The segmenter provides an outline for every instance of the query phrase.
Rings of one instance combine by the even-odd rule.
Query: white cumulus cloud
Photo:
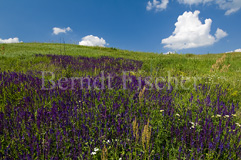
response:
[[[233,13],[238,11],[239,9],[240,11],[241,5],[241,0],[216,0],[216,2],[219,6],[221,9],[226,10],[225,15],[229,15]]]
[[[209,3],[210,4],[214,4],[218,5],[220,9],[225,10],[226,10],[225,15],[229,15],[240,10],[241,6],[241,0],[178,0],[179,3],[183,4],[192,5],[205,4]]]
[[[155,9],[157,11],[161,11],[167,8],[167,6],[169,2],[169,0],[161,0],[161,2],[157,0],[153,0],[153,2],[149,1],[148,2],[146,8],[149,12],[150,10]]]
[[[60,34],[61,33],[66,33],[70,31],[71,31],[73,30],[69,27],[65,28],[61,28],[55,27],[53,29],[53,34],[56,35]]]
[[[177,0],[180,4],[193,5],[197,5],[201,4],[206,5],[204,4],[213,5],[217,5],[220,9],[225,10],[225,15],[229,15],[238,11],[241,9],[241,0]],[[148,1],[146,8],[148,11],[154,9],[157,11],[161,11],[167,8],[167,6],[169,2],[169,0],[163,0],[157,1],[159,0],[154,0],[151,2],[152,1]]]
[[[229,51],[225,53],[237,52],[241,52],[241,49],[237,49],[233,51]]]
[[[165,55],[176,54],[174,53],[176,52],[169,51],[165,53],[162,54]]]
[[[0,43],[19,43],[19,38],[15,37],[16,38],[3,39],[0,38]]]
[[[205,3],[213,1],[214,0],[178,0],[179,3],[191,5],[197,5],[202,3],[206,4]]]
[[[223,30],[218,28],[215,34],[216,39],[219,40],[227,36],[228,34],[224,31]]]
[[[84,37],[83,36],[82,41],[79,42],[79,45],[88,46],[98,46],[105,47],[103,46],[108,45],[104,39],[102,38],[100,38],[96,36],[90,35]]]
[[[191,48],[195,48],[204,46],[208,46],[213,44],[228,35],[227,33],[222,30],[218,28],[216,32],[215,37],[210,34],[211,27],[212,21],[211,19],[206,19],[204,25],[199,19],[199,17],[200,11],[196,10],[195,12],[184,12],[183,15],[179,16],[177,21],[175,24],[176,27],[172,35],[167,38],[162,40],[162,44],[166,45],[163,47],[168,48],[170,48],[176,50]]]
[[[235,50],[233,51],[235,52],[241,52],[241,49],[237,49]]]

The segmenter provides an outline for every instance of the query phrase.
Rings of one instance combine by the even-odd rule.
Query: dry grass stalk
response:
[[[141,91],[140,90],[139,97],[139,102],[141,103],[142,98],[144,94],[146,87],[145,89],[145,85]]]
[[[96,74],[96,66],[95,68],[95,76]]]
[[[137,122],[136,117],[135,119],[132,123],[133,129],[133,133],[135,137],[136,142],[138,142],[139,138],[139,136],[138,129],[139,131]]]
[[[108,158],[108,152],[105,144],[103,150],[102,148],[101,160],[107,160]]]
[[[224,65],[220,71],[221,72],[227,72],[231,64],[227,65]]]
[[[215,64],[213,64],[211,70],[210,71],[212,72],[217,71],[224,72],[228,71],[228,70],[230,66],[230,64],[228,65],[224,65],[225,60],[226,58],[226,54],[224,54],[221,58],[217,59]]]
[[[146,155],[149,150],[150,145],[151,133],[151,127],[149,125],[149,118],[148,121],[146,125],[145,124],[144,129],[142,133],[142,146],[145,153]]]
[[[5,47],[3,45],[0,50],[2,53],[3,56],[5,52]]]

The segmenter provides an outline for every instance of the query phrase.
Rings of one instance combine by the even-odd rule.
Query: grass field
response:
[[[168,55],[121,50],[115,48],[89,47],[67,44],[33,43],[19,43],[17,44],[0,44],[0,141],[0,157],[6,159],[150,159],[241,159],[241,110],[239,106],[241,82],[241,53],[232,53],[197,55],[193,54],[174,54]],[[53,83],[58,85],[52,89],[45,89],[53,87]],[[111,80],[107,75],[112,75]]]

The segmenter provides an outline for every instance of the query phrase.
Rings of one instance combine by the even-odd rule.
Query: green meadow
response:
[[[56,55],[76,57],[80,56],[92,58],[109,57],[117,59],[123,57],[123,62],[126,60],[134,60],[138,62],[142,62],[142,66],[138,70],[126,71],[130,76],[139,77],[151,77],[150,83],[155,83],[156,78],[166,84],[169,83],[173,87],[172,91],[165,90],[161,93],[172,97],[169,104],[163,102],[162,106],[150,97],[157,95],[156,91],[151,90],[140,89],[136,91],[132,91],[117,90],[108,92],[111,97],[116,97],[115,102],[121,101],[118,97],[123,97],[129,101],[127,109],[125,105],[117,112],[122,116],[126,110],[133,110],[133,114],[130,120],[123,120],[124,125],[129,126],[130,131],[127,135],[120,136],[118,131],[114,134],[117,129],[113,128],[112,134],[108,132],[105,136],[109,137],[105,141],[111,141],[109,145],[101,139],[96,140],[95,145],[91,144],[92,140],[87,140],[73,139],[79,143],[83,143],[82,148],[73,153],[72,151],[78,145],[73,143],[70,135],[66,136],[65,131],[55,125],[50,125],[54,131],[54,127],[58,128],[56,133],[63,135],[63,144],[58,143],[55,139],[51,141],[52,148],[56,147],[55,144],[66,147],[67,153],[62,148],[53,149],[49,149],[47,154],[38,150],[38,148],[31,149],[30,143],[33,141],[21,141],[14,132],[14,136],[9,133],[11,129],[7,129],[6,125],[14,122],[7,118],[8,114],[14,116],[14,107],[19,107],[18,103],[25,105],[22,100],[25,96],[36,97],[42,92],[22,90],[20,86],[21,93],[13,90],[18,88],[17,84],[12,84],[8,87],[3,86],[5,79],[0,77],[0,100],[1,113],[4,117],[1,122],[4,129],[0,132],[1,144],[0,155],[4,159],[16,159],[30,157],[30,159],[56,158],[65,159],[155,159],[237,159],[241,158],[241,154],[237,149],[241,144],[237,139],[241,136],[240,130],[237,126],[241,123],[241,108],[235,108],[235,115],[230,108],[224,110],[231,113],[227,115],[223,115],[216,110],[215,105],[219,107],[223,105],[229,106],[239,104],[241,97],[241,53],[236,52],[228,53],[197,55],[193,53],[187,54],[173,54],[165,55],[161,53],[151,53],[130,51],[113,48],[80,46],[71,44],[31,43],[19,43],[15,44],[0,44],[0,73],[12,72],[16,73],[36,75],[36,77],[41,78],[40,72],[52,72],[56,74],[54,80],[55,81],[62,77],[92,76],[96,76],[100,74],[102,70],[97,67],[92,70],[72,70],[73,66],[70,64],[64,67],[52,62],[51,58],[44,55]],[[71,104],[71,106],[84,106],[85,109],[81,110],[81,114],[92,112],[96,114],[101,113],[96,106],[101,105],[97,100],[89,98],[94,103],[86,104]],[[206,130],[210,130],[210,136],[218,133],[222,134],[217,146],[212,146],[217,142],[213,139],[201,140],[193,142],[188,140],[194,137],[206,134]],[[44,131],[40,131],[33,121],[33,127],[35,127],[31,133],[40,139],[35,144],[41,144],[40,150],[44,151],[44,145],[40,142],[43,138],[40,133],[47,131],[49,126],[44,128]],[[63,98],[59,94],[53,101],[49,99],[45,100],[45,104],[49,104],[47,108],[51,110],[51,105]],[[95,137],[94,132],[98,118],[95,119],[95,125],[90,125],[88,135]],[[107,98],[106,102],[107,112],[111,111],[111,106],[112,99]],[[21,136],[28,133],[26,126],[24,128],[25,121],[20,121],[23,125],[21,132]],[[30,104],[40,107],[42,104],[39,99]],[[204,129],[211,120],[214,127]],[[84,134],[79,123],[74,129],[79,130]],[[207,86],[205,90],[197,89],[199,85]],[[235,132],[235,134],[226,139],[224,135],[230,135]],[[137,102],[130,99],[137,95]],[[188,116],[192,111],[192,118],[186,118],[185,115]],[[225,127],[222,131],[218,132],[218,127]],[[195,128],[195,132],[189,133],[189,129]],[[181,133],[174,132],[185,130],[185,135]],[[118,137],[121,142],[115,142],[115,137]],[[196,144],[203,141],[204,147]],[[143,114],[135,112],[133,106]],[[88,106],[94,107],[94,109],[86,110]],[[73,132],[70,126],[66,132]],[[70,97],[71,101],[77,101],[77,99]],[[204,113],[198,109],[203,106]],[[207,96],[213,103],[207,102]],[[38,108],[32,109],[37,114]],[[23,82],[22,87],[29,84]],[[216,104],[220,101],[222,101],[222,105]],[[228,149],[219,145],[231,147]],[[142,119],[142,115],[149,115]],[[210,120],[203,122],[203,120],[209,118]],[[103,65],[108,65],[108,60]],[[178,138],[183,136],[185,140]],[[233,124],[237,124],[235,129]],[[121,103],[125,104],[124,99]],[[52,136],[48,131],[49,137]],[[84,89],[83,92],[89,92]]]
[[[17,44],[1,44],[0,48],[5,47],[4,51],[1,51],[0,58],[1,66],[0,71],[8,71],[21,72],[25,73],[30,70],[43,71],[54,71],[57,66],[49,65],[50,59],[45,57],[37,57],[34,55],[39,54],[67,55],[74,56],[97,57],[106,56],[116,58],[121,58],[137,60],[143,62],[142,69],[135,73],[135,75],[139,75],[157,77],[167,77],[169,74],[178,78],[182,77],[192,83],[195,78],[202,83],[207,83],[213,86],[217,84],[221,85],[229,91],[228,98],[233,101],[237,101],[240,99],[241,75],[241,53],[236,52],[230,53],[210,54],[199,55],[191,54],[174,54],[164,55],[161,53],[153,53],[137,52],[113,48],[95,47],[82,46],[69,44],[34,43],[21,43]],[[211,71],[213,66],[224,54],[227,56],[221,65],[220,63],[219,69]],[[222,67],[230,64],[230,66],[227,70],[221,71]],[[192,89],[189,89],[184,92],[190,93]],[[184,88],[192,88],[187,86]]]

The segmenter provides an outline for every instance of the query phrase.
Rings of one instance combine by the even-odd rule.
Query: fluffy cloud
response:
[[[181,4],[186,4],[192,6],[190,5],[195,5],[204,4],[202,5],[209,4],[214,4],[218,5],[220,9],[225,10],[226,10],[225,15],[229,15],[236,12],[240,10],[241,6],[241,0],[176,0]],[[148,11],[154,9],[157,11],[161,11],[167,8],[167,6],[169,2],[169,0],[163,0],[159,1],[157,0],[153,0],[153,2],[149,1],[148,2],[146,8]]]
[[[217,41],[227,36],[228,34],[221,29],[218,28],[215,34],[215,36],[217,40]]]
[[[175,24],[176,27],[175,30],[171,36],[167,38],[162,40],[162,44],[165,44],[164,48],[170,48],[176,50],[191,48],[195,48],[204,46],[208,46],[213,44],[228,35],[227,33],[222,30],[218,28],[216,32],[215,37],[211,35],[210,34],[211,27],[212,21],[211,19],[206,19],[204,24],[200,21],[198,16],[200,13],[200,11],[195,11],[194,13],[190,12],[185,12],[181,15],[179,16],[177,21]]]
[[[154,9],[157,11],[161,11],[167,8],[167,6],[169,2],[169,0],[161,0],[161,2],[157,0],[153,0],[153,2],[149,1],[148,2],[146,8],[148,11]]]
[[[239,0],[231,0],[233,1],[227,0],[216,0],[217,5],[218,4],[221,9],[226,10],[225,15],[229,15],[233,13],[238,11],[239,9],[240,11],[241,5],[241,1]]]
[[[61,28],[55,27],[53,29],[53,34],[56,35],[60,34],[61,33],[66,33],[70,31],[71,31],[73,30],[69,27],[65,28]]]
[[[3,39],[0,38],[0,43],[19,43],[19,38],[15,37],[16,38]]]
[[[239,0],[178,0],[179,3],[183,4],[192,5],[205,4],[211,2],[218,5],[220,9],[226,10],[225,15],[229,15],[240,10],[241,6],[241,1]]]
[[[235,52],[241,52],[241,49],[237,49],[235,50],[233,51]]]
[[[237,49],[233,52],[241,52],[241,49]]]
[[[84,37],[83,37],[81,42],[79,42],[79,45],[90,46],[98,46],[105,47],[103,46],[108,45],[104,39],[102,38],[96,37],[98,36],[89,35]]]
[[[175,54],[175,52],[168,51],[168,52],[162,54],[165,55]]]
[[[214,0],[178,0],[178,2],[183,4],[194,5],[194,4],[197,5],[201,3],[204,3],[205,5],[205,3],[213,1]]]
[[[237,52],[241,52],[241,49],[237,49],[233,51],[229,51],[225,53]]]

